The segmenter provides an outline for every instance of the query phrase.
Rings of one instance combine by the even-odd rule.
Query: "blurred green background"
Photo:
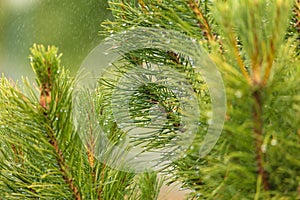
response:
[[[69,69],[74,75],[87,54],[96,46],[101,42],[101,37],[98,32],[101,30],[100,24],[103,20],[113,18],[108,8],[108,5],[106,0],[23,0],[0,0],[0,74],[4,73],[8,77],[18,80],[23,76],[28,76],[32,81],[34,78],[29,62],[28,56],[30,52],[29,49],[34,43],[48,45],[56,45],[63,54],[62,61],[63,65]]]

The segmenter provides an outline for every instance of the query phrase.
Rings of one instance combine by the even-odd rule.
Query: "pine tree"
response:
[[[60,65],[60,55],[56,47],[46,47],[35,44],[31,50],[31,65],[37,76],[37,82],[38,96],[25,78],[23,93],[18,84],[3,77],[1,79],[0,95],[1,115],[1,174],[0,189],[3,199],[29,199],[34,198],[45,199],[137,199],[144,196],[150,199],[155,199],[161,184],[155,173],[150,172],[138,175],[115,170],[96,160],[89,148],[85,147],[75,130],[71,120],[72,98],[74,79],[70,77],[69,72]],[[106,128],[113,129],[115,124],[109,123]]]
[[[116,20],[105,25],[109,32],[119,32],[135,26],[152,27],[158,27],[175,30],[194,38],[206,49],[222,73],[227,95],[227,113],[225,126],[222,135],[213,151],[203,159],[199,159],[196,148],[190,151],[187,157],[175,162],[173,166],[176,170],[174,180],[181,180],[185,186],[193,191],[192,198],[201,199],[295,199],[300,198],[299,193],[299,98],[299,1],[271,1],[267,0],[249,1],[168,1],[113,1],[111,5]],[[139,59],[154,61],[152,57],[140,55]],[[196,147],[202,141],[196,139],[194,143]],[[173,60],[162,53],[164,59]],[[173,52],[177,56],[179,61],[181,56]],[[195,84],[194,88],[202,88]],[[185,62],[181,63],[182,70]],[[196,92],[199,98],[200,92]]]
[[[210,125],[211,114],[214,101],[204,77],[200,75],[191,58],[176,51],[151,48],[137,49],[125,54],[110,66],[98,80],[95,94],[87,92],[77,96],[78,103],[73,100],[77,79],[70,77],[69,72],[60,65],[60,55],[57,48],[34,45],[31,50],[30,63],[37,76],[35,89],[24,78],[22,86],[2,76],[0,87],[0,135],[1,139],[0,180],[0,192],[3,199],[27,199],[31,198],[54,199],[157,199],[162,183],[168,184],[177,181],[181,182],[183,188],[191,191],[188,199],[300,199],[300,62],[299,58],[300,42],[300,3],[296,0],[240,0],[234,1],[154,0],[111,0],[110,5],[115,20],[103,23],[103,34],[109,36],[142,27],[175,31],[189,38],[202,47],[221,73],[225,87],[227,111],[223,130],[217,143],[209,154],[204,157],[199,156],[199,150]],[[133,135],[129,149],[140,145],[146,151],[160,150],[171,143],[183,133],[181,122],[187,117],[191,118],[191,126],[197,122],[197,130],[191,144],[178,159],[168,163],[158,170],[141,173],[121,171],[98,159],[97,152],[102,146],[94,143],[103,139],[94,137],[98,127],[91,126],[94,119],[104,131],[108,140],[115,145],[122,145],[127,133],[120,125],[114,112],[115,107],[128,100],[128,114],[121,119],[143,130],[148,128],[150,132],[142,137]],[[170,87],[151,82],[153,76],[156,81],[174,73],[178,76],[166,82],[180,84],[183,77],[191,85],[191,91],[186,88],[188,94],[193,93],[201,112],[191,116],[185,113],[182,102]],[[81,112],[84,117],[77,121],[77,126],[72,119],[73,113]],[[73,110],[75,103],[94,109],[88,110]],[[85,139],[78,133],[82,130],[93,133]],[[97,113],[97,119],[85,117]],[[153,73],[153,69],[161,70],[161,74]],[[107,148],[105,153],[110,154],[111,149]],[[137,39],[145,36],[136,34]],[[166,118],[162,120],[156,116]]]

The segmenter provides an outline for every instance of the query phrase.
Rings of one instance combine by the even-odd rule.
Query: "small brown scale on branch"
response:
[[[48,105],[50,104],[51,100],[51,85],[52,87],[51,82],[51,66],[46,63],[48,61],[45,61],[45,66],[48,66],[47,70],[48,78],[49,81],[47,82],[42,83],[42,84],[40,88],[40,104],[43,108],[48,109]]]

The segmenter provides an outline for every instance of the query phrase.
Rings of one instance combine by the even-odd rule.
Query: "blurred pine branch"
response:
[[[205,123],[207,119],[203,116],[199,119],[203,127],[199,129],[199,134],[186,157],[175,162],[170,173],[174,174],[174,179],[169,181],[181,180],[185,187],[193,191],[190,198],[199,199],[299,199],[300,177],[299,153],[300,147],[299,126],[300,122],[299,101],[300,88],[299,79],[300,75],[299,50],[299,11],[299,1],[263,0],[253,1],[249,0],[229,1],[216,0],[190,1],[175,0],[151,1],[146,0],[136,1],[123,1],[113,0],[109,3],[116,20],[102,23],[106,31],[101,32],[106,35],[117,33],[132,27],[154,27],[175,30],[194,38],[208,51],[222,73],[227,93],[227,119],[223,133],[215,149],[205,159],[198,159],[197,152],[202,140],[201,135],[205,130]],[[162,63],[173,66],[174,70],[178,70],[194,83],[195,73],[188,73],[190,65],[185,66],[184,57],[176,52],[149,54],[149,50],[145,50],[146,53],[136,56],[143,62]],[[203,87],[203,81],[192,85],[199,98]],[[127,57],[128,62],[132,61],[131,57]],[[183,63],[177,62],[183,59]]]

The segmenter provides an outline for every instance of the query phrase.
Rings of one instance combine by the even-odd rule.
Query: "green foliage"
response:
[[[43,199],[157,199],[160,188],[163,183],[182,182],[182,187],[191,191],[189,199],[300,199],[300,104],[299,13],[299,1],[267,0],[205,1],[181,0],[135,0],[131,1],[113,0],[109,3],[115,20],[102,23],[105,30],[104,34],[118,33],[131,27],[141,26],[176,30],[193,38],[206,49],[222,74],[227,94],[227,112],[225,126],[217,144],[210,154],[203,158],[199,158],[199,149],[208,128],[212,102],[205,80],[195,70],[192,61],[185,55],[174,52],[148,48],[132,51],[111,65],[99,82],[94,96],[88,93],[80,97],[79,103],[93,105],[96,109],[87,112],[96,112],[100,115],[96,120],[113,144],[120,144],[126,132],[119,127],[113,113],[113,105],[124,103],[126,95],[116,100],[112,98],[121,79],[125,87],[136,86],[129,100],[129,116],[123,120],[128,120],[140,128],[147,128],[150,123],[151,134],[134,138],[131,148],[137,145],[144,145],[146,151],[157,150],[170,143],[180,130],[179,122],[184,115],[181,111],[180,101],[173,92],[162,84],[152,84],[148,81],[157,74],[150,74],[152,68],[167,72],[163,66],[168,66],[175,72],[182,75],[190,84],[198,100],[201,115],[195,121],[200,122],[197,134],[188,150],[182,153],[182,157],[166,166],[158,172],[168,178],[159,179],[156,172],[137,174],[118,171],[98,161],[94,155],[98,147],[93,142],[102,138],[80,138],[71,119],[74,81],[60,64],[60,57],[55,47],[46,48],[39,46],[32,47],[31,64],[36,73],[39,92],[38,97],[28,82],[24,81],[24,93],[20,90],[18,85],[2,76],[0,87],[0,140],[1,148],[0,171],[0,191],[4,199],[24,199],[36,197]],[[167,120],[151,124],[156,116],[152,110],[158,106]],[[93,131],[91,119],[82,119],[82,129]]]
[[[48,47],[47,51],[44,46],[40,46],[34,45],[31,51],[34,56],[30,57],[31,61],[31,65],[34,71],[37,76],[37,81],[39,86],[43,85],[42,84],[42,83],[46,83],[51,84],[52,81],[56,79],[54,78],[57,77],[60,72],[59,70],[60,66],[60,59],[62,55],[63,54],[57,55],[57,53],[58,49],[53,47],[52,48]]]
[[[127,1],[111,0],[110,5],[115,18],[113,22],[108,21],[103,24],[107,31],[103,34],[119,32],[137,26],[162,28],[176,30],[195,39],[206,48],[222,73],[227,95],[227,114],[225,126],[219,142],[211,153],[201,160],[198,156],[198,151],[203,139],[202,135],[205,130],[207,117],[202,115],[199,120],[202,124],[194,141],[185,157],[174,162],[170,168],[166,168],[165,172],[175,175],[169,181],[181,181],[184,187],[193,191],[190,196],[191,199],[296,199],[300,198],[300,176],[299,153],[300,149],[299,124],[300,65],[299,56],[299,1],[264,0],[252,1],[221,1],[192,1],[173,0],[149,1],[145,0],[133,1]],[[192,84],[194,90],[200,99],[202,93],[209,95],[205,89],[205,82],[201,81],[197,83],[194,78],[198,76],[190,67],[192,63],[182,62],[176,62],[186,59],[175,52],[163,52],[151,54],[154,50],[144,49],[139,55],[126,58],[126,62],[133,63],[137,58],[143,63],[162,63],[173,66],[179,72],[183,73]],[[209,100],[201,99],[200,106],[209,104]],[[136,112],[140,107],[149,105],[139,103]]]
[[[117,171],[96,160],[89,148],[83,145],[74,127],[72,119],[72,94],[75,80],[69,76],[69,72],[60,66],[60,55],[55,47],[47,47],[36,45],[31,49],[32,54],[30,58],[32,67],[36,73],[40,96],[38,97],[28,82],[24,80],[24,93],[16,84],[2,76],[0,88],[0,139],[1,143],[0,176],[0,191],[2,199],[29,199],[33,198],[46,199],[133,199],[134,195],[140,194],[154,197],[158,195],[159,185],[155,186],[157,178],[155,174],[145,175],[144,184],[151,183],[157,192],[143,190],[143,187],[132,192],[130,188],[136,185],[135,174]],[[107,127],[113,129],[112,125]]]

